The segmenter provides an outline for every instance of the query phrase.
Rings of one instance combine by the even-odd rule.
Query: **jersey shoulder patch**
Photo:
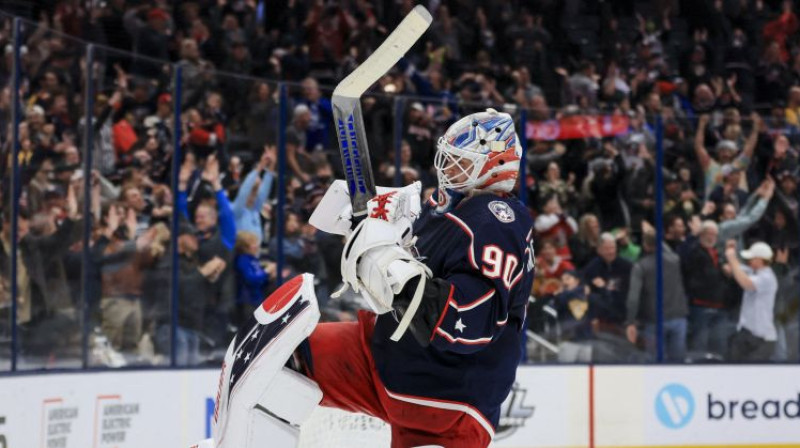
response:
[[[492,213],[500,222],[505,223],[511,223],[516,219],[514,211],[511,206],[507,203],[502,201],[492,201],[488,203],[488,208]]]

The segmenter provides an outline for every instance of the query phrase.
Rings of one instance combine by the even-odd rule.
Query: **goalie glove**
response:
[[[341,270],[343,282],[357,293],[362,293],[372,309],[378,314],[383,314],[393,310],[392,304],[395,295],[400,293],[407,282],[413,278],[420,276],[430,277],[430,270],[422,263],[414,258],[408,250],[400,244],[404,236],[411,233],[411,226],[400,226],[376,218],[365,218],[349,236],[342,253]]]
[[[345,286],[342,291],[349,286],[357,293],[361,293],[374,311],[379,315],[395,310],[394,299],[412,279],[417,279],[412,300],[403,304],[403,315],[398,327],[391,339],[397,341],[408,328],[415,313],[419,306],[427,280],[431,277],[431,271],[421,262],[416,259],[407,249],[414,241],[412,227],[414,222],[410,218],[408,196],[401,191],[393,191],[375,197],[367,203],[368,217],[362,221],[348,237],[342,255],[341,267],[343,280]]]

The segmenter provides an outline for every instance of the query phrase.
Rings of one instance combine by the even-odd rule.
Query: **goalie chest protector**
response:
[[[435,204],[432,200],[427,201],[414,227],[417,254],[432,271],[434,277],[445,279],[453,285],[452,293],[429,346],[422,348],[408,332],[396,343],[388,339],[398,325],[392,312],[378,316],[371,346],[379,376],[388,390],[395,393],[468,404],[479,411],[495,428],[498,422],[500,407],[511,389],[522,353],[525,312],[533,279],[532,221],[525,206],[517,198],[483,194],[463,201],[452,211],[443,215],[434,213]]]

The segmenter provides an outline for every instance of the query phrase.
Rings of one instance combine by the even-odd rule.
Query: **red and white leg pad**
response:
[[[213,422],[213,439],[201,442],[199,448],[253,448],[267,445],[278,448],[294,448],[299,438],[299,426],[306,420],[322,399],[322,392],[315,382],[303,375],[284,366],[297,348],[312,332],[321,318],[313,286],[313,274],[303,274],[292,279],[268,297],[255,311],[253,317],[239,332],[230,345],[222,367]]]

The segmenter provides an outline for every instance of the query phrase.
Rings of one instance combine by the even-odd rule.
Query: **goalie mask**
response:
[[[507,193],[514,188],[518,175],[522,150],[516,134],[513,120],[510,115],[490,108],[485,111],[466,116],[450,126],[443,136],[439,139],[434,164],[437,170],[440,191],[450,193],[467,194],[475,190],[482,192]]]

